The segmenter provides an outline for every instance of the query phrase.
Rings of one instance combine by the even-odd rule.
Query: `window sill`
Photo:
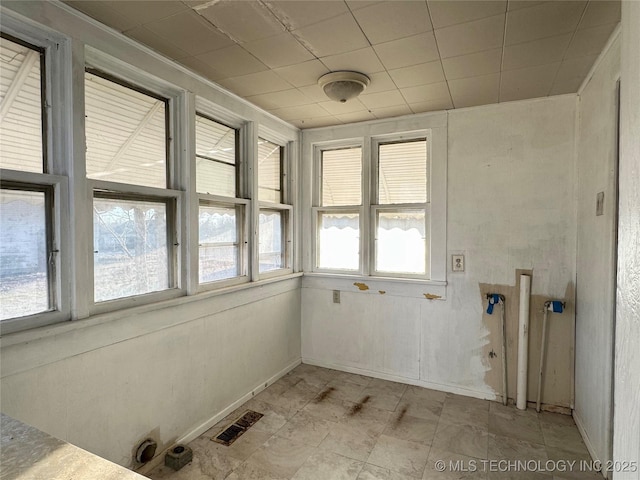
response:
[[[7,334],[0,337],[0,347],[5,348],[10,346],[68,333],[72,331],[104,324],[118,320],[122,320],[135,324],[137,317],[160,310],[173,308],[183,305],[200,302],[229,294],[238,293],[248,290],[258,289],[262,290],[266,286],[301,277],[303,273],[293,273],[270,278],[197,293],[189,296],[183,296],[153,303],[98,314],[82,319],[71,321],[65,321],[41,327],[29,329]],[[206,309],[211,315],[244,304],[259,300],[262,295],[252,292],[248,292],[247,298],[229,302],[219,299],[226,304],[220,306],[219,311],[213,311],[209,308]],[[155,320],[148,327],[149,331],[170,327],[180,323],[194,320],[195,318],[184,319],[172,316],[167,325]],[[265,297],[276,293],[277,288],[274,284],[274,288],[270,288],[265,291]],[[131,326],[136,332],[136,336],[141,334],[139,329],[148,330],[145,326],[139,325],[135,327]]]
[[[419,298],[431,300],[446,300],[447,282],[438,280],[423,280],[408,278],[369,276],[357,274],[342,274],[313,272],[304,274],[303,281],[303,288],[310,288],[349,291],[361,293]]]

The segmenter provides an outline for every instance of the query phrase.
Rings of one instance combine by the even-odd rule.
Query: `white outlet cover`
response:
[[[465,267],[464,266],[464,255],[452,255],[452,271],[457,272],[464,272]]]

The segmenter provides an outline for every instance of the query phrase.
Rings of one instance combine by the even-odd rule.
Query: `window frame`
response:
[[[4,188],[17,186],[26,191],[49,191],[49,205],[45,205],[45,220],[48,226],[48,248],[46,254],[48,261],[50,310],[29,315],[5,319],[0,322],[0,335],[4,335],[69,320],[71,316],[71,283],[69,279],[71,274],[72,254],[70,243],[71,218],[69,212],[70,203],[68,171],[71,152],[70,146],[62,136],[65,128],[70,128],[69,116],[71,109],[70,92],[53,86],[69,82],[69,68],[71,61],[71,50],[68,38],[56,32],[23,22],[12,15],[4,14],[1,33],[3,38],[36,51],[40,54],[40,64],[42,155],[42,173],[0,168],[0,185]]]
[[[272,278],[293,273],[293,261],[294,209],[292,200],[291,174],[292,162],[291,158],[292,150],[292,142],[288,142],[267,131],[261,131],[256,135],[255,150],[254,186],[255,204],[255,211],[253,215],[255,225],[254,260],[253,268],[255,273],[254,280]],[[261,272],[259,268],[260,264],[259,214],[263,211],[277,211],[282,213],[282,252],[285,267]],[[258,143],[261,140],[280,146],[280,202],[270,202],[259,199],[259,170]]]
[[[251,209],[250,188],[247,184],[248,156],[247,141],[250,134],[250,124],[226,112],[221,111],[218,106],[203,98],[197,97],[195,103],[195,111],[192,117],[193,125],[193,152],[189,161],[192,165],[193,184],[189,189],[191,194],[195,199],[195,243],[198,253],[191,263],[194,272],[195,292],[205,292],[243,284],[251,282],[251,258],[250,229]],[[206,205],[226,207],[230,206],[241,207],[243,211],[243,218],[236,222],[238,233],[238,240],[242,243],[239,259],[242,263],[239,266],[240,275],[231,278],[216,280],[209,282],[200,282],[199,248],[199,213],[201,205]],[[197,192],[196,182],[197,168],[195,121],[198,115],[211,121],[227,127],[235,131],[236,159],[236,197],[231,197]]]
[[[181,158],[178,151],[179,142],[174,141],[180,106],[180,97],[184,93],[174,87],[161,85],[147,74],[133,71],[132,67],[124,68],[112,62],[104,61],[100,54],[94,55],[89,50],[83,73],[83,99],[86,82],[86,73],[92,74],[165,102],[165,134],[166,184],[165,188],[123,183],[90,178],[85,175],[88,204],[85,216],[90,225],[90,260],[87,267],[88,275],[87,284],[90,288],[88,303],[88,315],[94,315],[129,308],[139,305],[163,301],[185,295],[184,276],[181,268],[182,252],[181,239],[184,235],[184,226],[179,213],[183,211],[182,204],[185,200],[184,191],[178,189],[180,174],[176,158]],[[165,201],[167,206],[167,247],[168,260],[167,269],[169,276],[168,282],[169,288],[156,292],[152,292],[97,302],[95,298],[95,262],[93,250],[93,201],[97,196],[121,200],[131,199],[138,200]]]
[[[369,261],[370,275],[379,277],[400,278],[430,280],[430,219],[431,204],[430,200],[431,186],[431,167],[430,169],[432,151],[431,147],[432,141],[431,131],[424,131],[400,137],[393,135],[371,137],[371,191],[369,208],[370,212],[369,248],[370,256]],[[425,215],[425,238],[425,257],[424,274],[417,274],[405,272],[387,272],[377,269],[377,255],[378,245],[377,238],[377,212],[396,212],[411,211],[413,210],[423,210]],[[426,163],[426,202],[380,204],[379,179],[379,150],[381,145],[411,143],[409,142],[426,141],[427,154]]]
[[[436,285],[446,285],[446,165],[447,161],[446,114],[423,114],[426,120],[422,122],[421,128],[414,128],[419,120],[400,121],[397,125],[386,125],[381,121],[374,121],[348,127],[343,139],[325,140],[326,136],[320,133],[308,135],[303,148],[310,148],[311,172],[311,194],[310,255],[306,256],[307,267],[311,274],[351,278],[368,278],[384,280],[416,281]],[[410,210],[425,209],[425,234],[427,242],[425,248],[425,274],[385,272],[376,269],[376,222],[377,212],[404,209]],[[403,143],[423,139],[427,140],[427,201],[423,203],[393,204],[378,204],[378,190],[379,144]],[[329,211],[354,211],[358,207],[360,214],[360,267],[358,271],[320,268],[318,264],[319,256],[319,213]],[[362,206],[322,207],[322,151],[362,146]],[[409,128],[401,129],[405,122]],[[317,135],[318,141],[313,140]]]

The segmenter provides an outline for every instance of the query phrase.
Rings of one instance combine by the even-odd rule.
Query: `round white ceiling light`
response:
[[[370,83],[370,79],[365,75],[357,72],[347,71],[339,71],[326,74],[319,78],[318,83],[323,89],[326,95],[332,100],[344,103],[351,99],[356,97],[361,94]]]

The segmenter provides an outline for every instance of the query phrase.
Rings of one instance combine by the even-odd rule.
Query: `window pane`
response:
[[[230,128],[201,116],[197,114],[196,119],[196,188],[199,193],[204,193],[234,197],[236,196],[236,130]]]
[[[94,301],[98,302],[148,293],[169,288],[167,230],[167,207],[165,203],[146,201],[94,198]]]
[[[360,248],[359,219],[359,214],[355,213],[320,213],[320,221],[318,241],[318,267],[325,269],[359,270],[359,252]]]
[[[259,271],[263,272],[278,269],[285,268],[283,233],[283,212],[261,210],[259,217]]]
[[[33,314],[49,310],[49,286],[47,262],[47,243],[45,193],[1,189],[0,197],[0,320]]]
[[[380,204],[413,203],[427,203],[427,147],[426,140],[401,143],[383,144],[379,145],[378,195]]]
[[[422,209],[417,211],[389,212],[378,212],[377,217],[376,262],[376,270],[381,272],[425,274],[425,213]]]
[[[41,75],[41,53],[0,37],[0,103],[2,107],[2,116],[0,116],[0,168],[42,173],[43,169],[42,108]]]
[[[278,203],[282,203],[281,170],[281,155],[282,147],[262,139],[258,140],[258,162],[259,188],[258,197],[260,201],[264,201]]]
[[[199,279],[200,283],[208,282],[240,276],[239,267],[239,256],[240,252],[238,238],[238,217],[236,209],[231,207],[200,206],[199,215]]]
[[[362,148],[358,147],[345,149],[322,151],[322,206],[330,206],[361,205]]]
[[[87,176],[94,179],[163,188],[167,187],[166,174],[167,163],[166,140],[166,105],[164,101],[87,72],[85,76],[85,117]]]

